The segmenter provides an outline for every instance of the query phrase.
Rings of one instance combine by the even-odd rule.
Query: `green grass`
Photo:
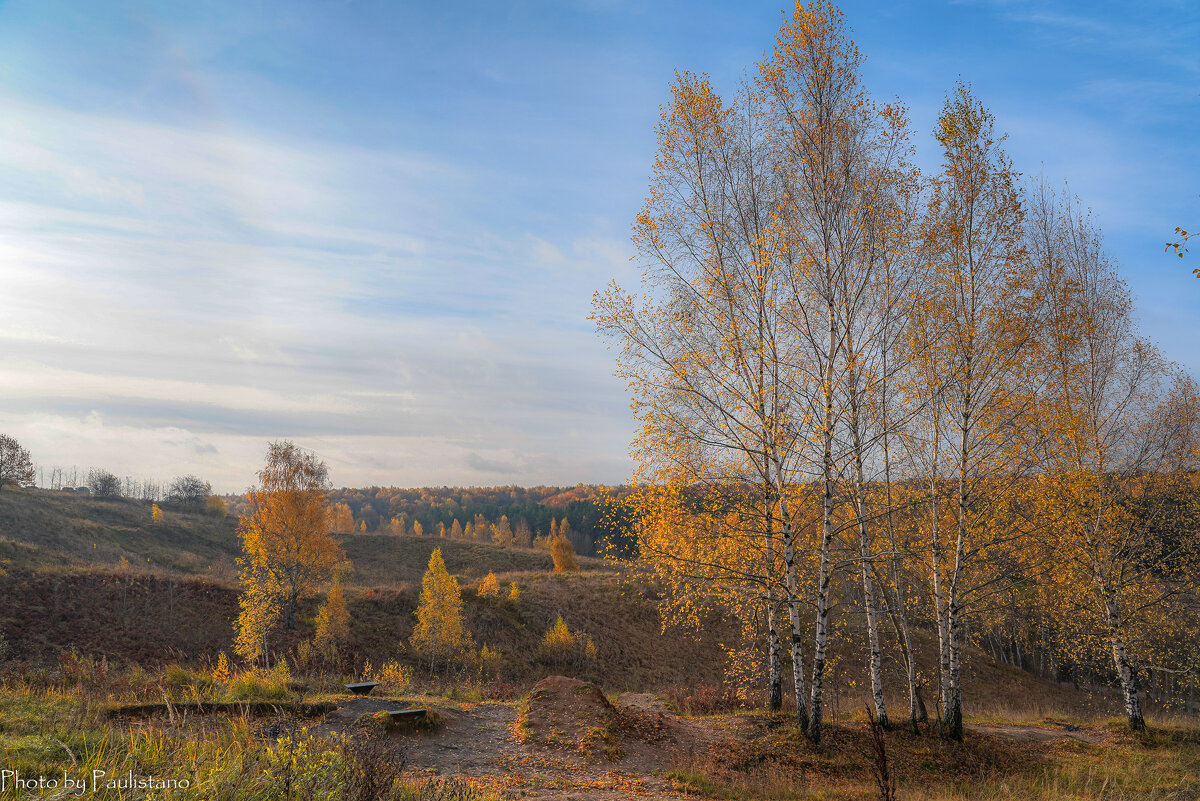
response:
[[[0,689],[0,766],[31,781],[41,777],[58,781],[61,786],[38,792],[15,787],[11,773],[0,793],[1,799],[62,798],[62,777],[87,783],[84,797],[116,801],[151,799],[189,801],[224,799],[231,801],[273,801],[292,798],[308,801],[348,801],[364,797],[363,785],[383,775],[388,786],[368,797],[389,801],[488,801],[495,798],[459,781],[398,774],[398,756],[386,748],[363,747],[371,740],[315,737],[302,728],[278,741],[258,738],[257,725],[242,717],[211,716],[177,723],[159,718],[133,723],[108,720],[102,706],[81,691],[35,690],[7,687]],[[160,782],[157,790],[108,787],[109,781],[129,776]],[[98,785],[91,781],[101,774]]]

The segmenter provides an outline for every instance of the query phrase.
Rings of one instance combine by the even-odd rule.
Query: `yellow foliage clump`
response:
[[[480,649],[476,658],[477,665],[482,675],[495,677],[499,675],[502,663],[502,656],[499,651],[491,648],[485,644]]]
[[[560,614],[553,626],[546,632],[539,647],[538,654],[541,659],[552,664],[568,664],[580,666],[596,659],[596,648],[591,637],[586,632],[571,632]]]
[[[331,661],[335,659],[339,651],[348,639],[349,629],[349,618],[340,581],[335,581],[325,602],[317,614],[314,642],[315,649],[327,660]]]
[[[519,602],[520,598],[520,591],[516,582],[511,582],[508,596],[508,600],[514,603]]]
[[[232,676],[228,660],[223,650],[219,655],[216,665],[212,673],[213,682],[224,683],[229,682]]]
[[[551,541],[551,552],[555,572],[578,571],[579,567],[574,549],[569,539],[560,533]]]
[[[160,507],[156,504],[152,504],[151,515],[152,521],[157,522],[162,521],[163,517],[163,513]]]
[[[494,573],[490,572],[480,583],[478,589],[478,595],[481,597],[498,597],[500,590],[498,581]]]
[[[369,662],[364,667],[364,679],[378,681],[389,689],[403,690],[411,684],[413,677],[413,669],[400,664],[397,660],[390,660],[368,674],[367,670],[370,666]]]

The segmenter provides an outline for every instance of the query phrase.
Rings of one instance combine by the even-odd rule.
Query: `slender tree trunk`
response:
[[[948,691],[945,707],[945,734],[950,739],[959,741],[963,739],[961,678],[961,646],[960,591],[968,523],[968,505],[966,475],[968,466],[970,419],[969,405],[970,399],[969,393],[964,400],[958,468],[957,528],[954,567],[947,593],[948,669],[946,684]],[[968,381],[970,376],[968,366]]]
[[[872,576],[873,558],[869,531],[865,516],[866,512],[862,497],[864,481],[860,447],[856,432],[856,502],[860,540],[860,561],[869,649],[869,674],[876,719],[883,728],[890,728],[883,691],[882,661],[878,627],[879,613],[875,583]]]
[[[931,482],[931,534],[932,588],[933,602],[935,609],[938,640],[938,675],[940,706],[943,711],[947,709],[950,693],[948,681],[949,677],[949,656],[950,648],[947,612],[941,577],[943,567],[942,562],[942,548],[940,539],[937,486],[935,477]]]
[[[826,252],[827,311],[829,320],[827,361],[824,380],[824,401],[822,475],[823,492],[822,507],[822,538],[820,548],[816,603],[816,624],[808,738],[814,743],[820,743],[823,715],[823,686],[828,644],[829,588],[832,577],[831,550],[833,530],[833,495],[834,469],[832,453],[834,360],[837,349],[835,309],[832,300],[832,268]]]
[[[945,704],[944,732],[947,738],[958,741],[963,739],[962,703],[961,688],[961,646],[960,642],[961,630],[961,623],[954,593],[952,588],[947,610],[949,640],[947,676],[946,684],[948,693]]]
[[[1146,728],[1138,692],[1137,680],[1127,654],[1124,624],[1118,603],[1110,596],[1105,602],[1107,622],[1114,662],[1123,693],[1125,712],[1129,726],[1134,732],[1144,732]]]
[[[797,724],[803,729],[807,730],[811,724],[810,709],[805,699],[803,645],[799,603],[800,584],[796,562],[794,535],[786,496],[783,490],[781,464],[775,462],[776,478],[778,482],[781,525],[783,532],[784,555],[790,630],[790,643],[793,666],[793,689],[797,710]]]
[[[860,570],[863,592],[869,651],[868,659],[869,675],[876,720],[885,729],[890,728],[883,691],[882,660],[878,628],[879,612],[873,575],[874,558],[866,507],[864,467],[857,366],[852,354],[847,374],[851,432],[855,466],[854,481],[854,501],[859,533],[860,559]],[[847,335],[847,352],[853,354],[853,338]]]
[[[777,610],[775,602],[773,598],[768,601],[767,608],[768,642],[768,707],[770,712],[775,713],[779,712],[782,706],[782,673],[780,649],[780,641],[776,619]]]
[[[895,530],[890,460],[890,435],[887,355],[888,342],[883,345],[883,379],[881,383],[881,400],[883,429],[882,444],[887,528],[891,553],[889,561],[893,593],[892,600],[884,593],[901,646],[906,668],[906,677],[909,701],[909,725],[914,734],[919,734],[918,720],[923,718],[924,706],[919,700],[919,692],[917,682],[917,664],[907,619],[907,601],[900,563],[901,558]]]

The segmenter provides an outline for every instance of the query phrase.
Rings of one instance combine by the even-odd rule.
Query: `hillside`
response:
[[[152,521],[150,503],[122,498],[104,499],[68,492],[48,490],[19,490],[9,488],[0,493],[0,566],[47,567],[117,567],[123,558],[132,565],[190,575],[206,574],[222,567],[230,571],[238,549],[234,518],[164,510],[164,520]]]
[[[222,583],[234,580],[239,549],[235,515],[219,516],[165,508],[162,521],[153,521],[149,502],[122,498],[104,499],[62,491],[7,489],[0,493],[0,568],[112,570],[122,567],[122,559],[140,571],[184,577],[205,576]],[[476,579],[490,571],[551,571],[552,562],[548,551],[525,548],[501,548],[487,543],[383,533],[336,534],[354,567],[347,583],[360,586],[395,585],[420,580],[433,549],[441,547],[449,570]],[[602,565],[598,559],[581,559],[585,571]]]
[[[0,492],[0,595],[9,600],[0,612],[0,627],[18,660],[51,663],[61,650],[73,648],[121,663],[160,664],[176,660],[208,664],[218,652],[230,650],[237,605],[234,561],[237,555],[235,519],[167,511],[162,522],[152,522],[147,504],[42,491]],[[448,567],[462,583],[467,625],[478,645],[487,644],[504,655],[501,679],[525,683],[564,669],[617,690],[718,684],[725,661],[718,643],[738,639],[732,627],[715,618],[700,632],[661,629],[654,588],[623,582],[611,565],[585,558],[581,574],[554,575],[548,552],[482,543],[392,534],[343,535],[342,542],[355,567],[346,590],[352,620],[346,668],[396,658],[407,661],[402,645],[411,634],[421,578],[433,548],[441,548]],[[1090,693],[994,662],[985,652],[972,648],[966,653],[967,694],[993,705],[1005,703],[1109,711],[1113,696],[1103,688]],[[830,686],[831,704],[857,709],[865,678],[852,614],[839,625],[847,635],[832,643]],[[597,646],[596,662],[566,666],[540,662],[536,653],[542,636],[560,614],[572,629],[590,633]],[[517,582],[521,601],[479,597],[473,587],[487,572],[495,572],[504,586]],[[284,654],[312,633],[315,600],[304,606],[299,630],[280,634],[275,647]],[[885,648],[889,686],[903,688],[902,670],[890,643]],[[916,632],[921,663],[932,672],[934,646],[931,635]]]

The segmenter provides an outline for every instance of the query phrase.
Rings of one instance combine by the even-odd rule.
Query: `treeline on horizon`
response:
[[[513,485],[490,487],[433,487],[411,488],[390,487],[340,488],[328,491],[333,530],[342,533],[350,532],[452,537],[531,548],[538,542],[546,542],[567,521],[566,534],[577,554],[596,557],[622,542],[622,533],[628,530],[619,507],[612,505],[630,492],[627,487],[577,484],[573,487],[521,487]],[[249,502],[245,495],[225,496],[230,514],[246,515]]]

